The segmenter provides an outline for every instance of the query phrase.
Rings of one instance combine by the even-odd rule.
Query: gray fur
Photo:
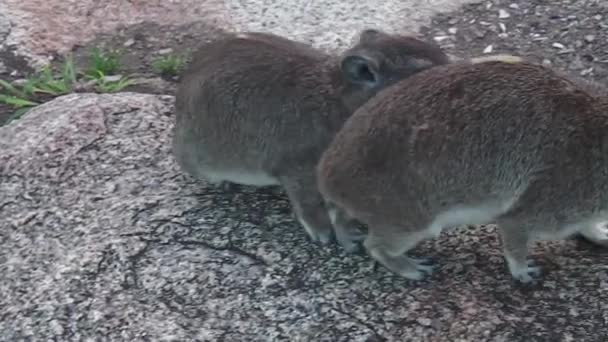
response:
[[[326,200],[368,225],[369,233],[364,244],[371,256],[394,272],[411,279],[421,279],[432,269],[408,257],[406,253],[421,241],[439,234],[442,228],[467,224],[497,223],[502,236],[504,253],[512,277],[523,282],[531,282],[541,271],[528,260],[528,242],[536,240],[561,239],[578,232],[597,242],[608,241],[608,228],[599,224],[608,220],[608,97],[601,91],[590,92],[588,87],[540,65],[490,61],[479,63],[460,63],[435,67],[417,74],[379,93],[350,117],[320,160],[318,167],[319,188]]]
[[[333,230],[325,204],[317,189],[314,169],[322,152],[348,117],[379,90],[431,66],[449,63],[448,59],[438,46],[409,37],[391,35],[375,30],[363,30],[358,42],[340,57],[326,54],[305,44],[292,41],[272,34],[251,32],[231,35],[203,46],[184,75],[176,95],[176,121],[173,140],[173,153],[183,169],[195,177],[215,183],[228,182],[259,186],[280,185],[285,188],[298,218],[313,239],[324,243],[329,241]],[[337,236],[357,236],[352,232],[347,232],[351,221],[337,214],[335,222],[341,231]]]

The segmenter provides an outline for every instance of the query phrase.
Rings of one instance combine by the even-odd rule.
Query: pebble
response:
[[[519,5],[515,3],[511,3],[509,6],[510,8],[515,9],[519,9]]]
[[[569,65],[568,68],[571,70],[582,70],[585,66],[580,58],[578,57],[579,56],[575,57]]]
[[[485,37],[486,33],[486,31],[483,31],[475,27],[471,28],[472,33],[478,38],[480,39]]]
[[[418,318],[417,321],[420,324],[424,326],[431,326],[432,322],[431,319],[425,318]]]
[[[173,49],[171,48],[166,48],[164,49],[158,50],[157,53],[161,55],[165,55],[169,54],[173,52]]]
[[[492,52],[493,51],[493,47],[492,45],[488,45],[483,51],[483,53],[487,54]]]
[[[505,33],[506,33],[506,26],[505,24],[501,22],[500,24],[499,22],[499,26],[502,32]]]
[[[132,38],[130,39],[129,39],[123,43],[123,46],[128,47],[129,47],[135,44],[135,40]]]
[[[64,329],[62,325],[58,320],[54,319],[49,322],[49,325],[52,330],[56,336],[60,336],[63,335],[64,331]]]
[[[27,79],[17,79],[13,81],[12,80],[12,85],[17,86],[21,86],[25,85],[28,81]]]
[[[559,55],[569,54],[575,52],[575,50],[573,49],[563,49],[559,51],[556,53]]]
[[[448,32],[451,34],[456,34],[458,30],[456,27],[452,27],[448,29]]]
[[[595,40],[595,36],[593,35],[585,35],[585,37],[584,38],[586,42],[590,43],[594,41]]]
[[[104,76],[103,78],[105,82],[116,82],[123,78],[123,76],[121,75],[112,75],[108,76]]]
[[[555,48],[561,49],[563,49],[566,47],[563,44],[556,42],[551,45]]]
[[[501,19],[505,19],[510,17],[510,16],[509,12],[505,11],[507,10],[501,9],[499,11],[499,18]]]

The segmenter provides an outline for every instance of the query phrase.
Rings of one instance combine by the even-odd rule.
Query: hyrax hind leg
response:
[[[413,280],[421,280],[428,274],[432,273],[434,268],[427,259],[417,259],[407,256],[406,253],[422,241],[431,236],[427,230],[410,232],[397,229],[377,229],[380,227],[370,225],[368,235],[364,242],[364,245],[371,257],[391,271],[403,277]]]
[[[285,176],[280,178],[281,183],[285,190],[289,198],[298,220],[304,228],[313,241],[325,244],[330,242],[333,232],[332,224],[324,200],[318,190],[315,175],[313,173],[305,175]]]
[[[541,268],[535,265],[534,260],[528,259],[528,251],[529,233],[534,227],[528,226],[530,225],[520,220],[516,220],[508,218],[500,218],[497,222],[502,238],[503,250],[504,256],[511,274],[514,279],[522,283],[531,283],[535,281],[535,278],[541,275]]]

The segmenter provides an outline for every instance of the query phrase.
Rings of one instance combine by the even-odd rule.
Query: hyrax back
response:
[[[608,220],[608,98],[594,95],[547,68],[523,62],[511,63],[495,62],[451,64],[426,70],[381,92],[352,115],[323,155],[318,166],[319,187],[323,196],[355,218],[368,224],[370,232],[364,243],[371,256],[396,273],[412,279],[420,279],[431,267],[408,257],[404,254],[423,240],[437,234],[446,226],[496,222],[501,230],[505,256],[512,276],[524,282],[532,281],[539,269],[528,264],[527,243],[532,240],[561,238],[576,232],[593,230],[598,222]]]
[[[360,35],[359,41],[340,57],[327,54],[304,44],[295,42],[275,35],[255,32],[231,35],[203,46],[184,75],[176,95],[176,121],[173,144],[174,155],[182,168],[195,177],[216,183],[225,181],[258,186],[280,184],[285,188],[300,221],[313,239],[326,242],[332,233],[331,224],[324,202],[317,190],[314,168],[321,154],[344,122],[354,110],[381,89],[401,79],[433,66],[448,63],[448,58],[437,46],[409,37],[391,35],[375,30],[365,30]]]

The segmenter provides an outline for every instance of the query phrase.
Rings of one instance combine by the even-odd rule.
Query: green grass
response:
[[[29,78],[22,84],[17,86],[0,79],[0,102],[10,106],[15,109],[14,113],[8,118],[8,122],[19,118],[30,109],[38,105],[37,98],[43,96],[57,97],[71,92],[77,80],[77,73],[72,58],[68,56],[62,65],[58,73],[54,73],[50,67],[46,66],[37,73]]]
[[[90,59],[89,68],[86,73],[89,75],[96,75],[99,71],[105,75],[113,75],[117,73],[121,66],[120,61],[120,52],[117,50],[103,50],[99,48],[93,48],[90,52]]]
[[[182,56],[170,54],[172,55],[162,56],[156,59],[152,64],[154,71],[158,73],[163,75],[174,76],[178,75],[183,69],[186,63],[186,58]]]
[[[24,88],[27,89],[33,94],[45,94],[53,96],[60,96],[71,92],[77,80],[77,75],[74,63],[71,57],[67,57],[62,65],[59,73],[54,73],[50,66],[45,66],[38,74],[31,78],[25,83]]]
[[[58,69],[46,66],[33,75],[29,76],[25,81],[17,85],[0,79],[0,103],[13,107],[14,113],[8,119],[7,123],[19,118],[32,108],[40,104],[41,99],[47,99],[71,93],[76,85],[84,80],[93,80],[95,91],[102,93],[114,93],[122,90],[135,83],[128,77],[115,77],[117,72],[120,68],[119,55],[117,51],[106,51],[96,48],[91,50],[88,69],[83,73],[78,71],[71,56],[67,57]]]
[[[128,77],[121,76],[115,80],[110,80],[102,71],[97,71],[96,75],[87,75],[87,78],[95,82],[95,88],[98,92],[103,93],[113,93],[118,92],[124,89],[129,86],[134,84],[133,80]]]

